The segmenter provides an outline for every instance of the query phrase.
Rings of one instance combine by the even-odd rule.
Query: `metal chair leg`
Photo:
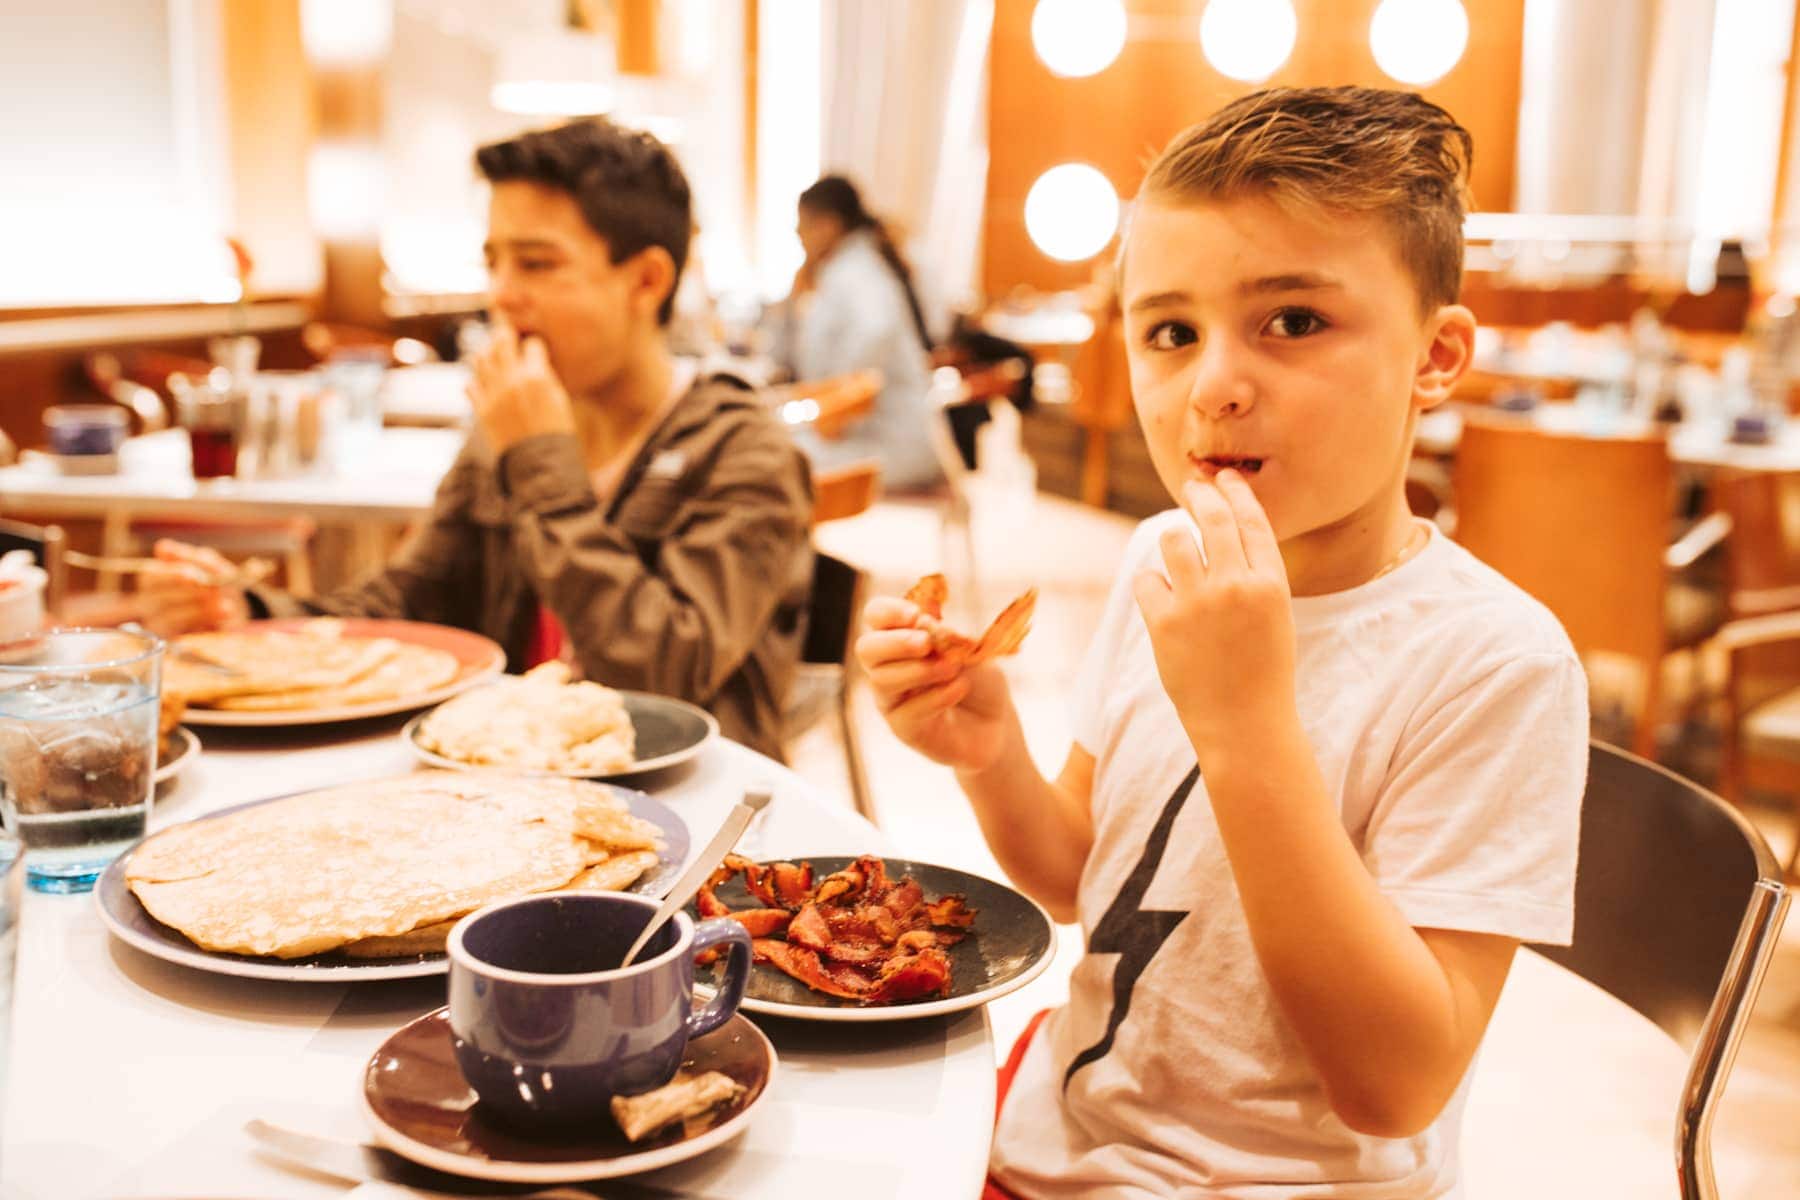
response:
[[[853,801],[857,813],[879,827],[880,822],[874,808],[866,777],[862,753],[851,710],[848,680],[841,680],[836,699],[837,714],[840,726],[840,738],[850,782]]]

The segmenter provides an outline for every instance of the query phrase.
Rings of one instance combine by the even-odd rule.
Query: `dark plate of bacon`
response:
[[[839,1021],[893,1020],[938,1015],[980,1006],[1029,982],[1048,966],[1055,944],[1053,924],[1038,904],[1003,884],[950,868],[890,858],[814,856],[800,861],[757,863],[733,854],[700,891],[693,906],[700,917],[731,917],[749,927],[756,958],[742,1008],[755,1013]]]

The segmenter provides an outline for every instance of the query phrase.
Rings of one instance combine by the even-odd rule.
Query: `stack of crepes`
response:
[[[192,634],[174,639],[164,661],[163,689],[183,696],[190,707],[238,711],[302,711],[372,703],[429,691],[452,681],[460,670],[457,658],[446,651],[393,639],[348,636],[340,620],[320,617],[293,630],[263,630],[252,627],[236,631]]]
[[[132,853],[125,869],[128,885],[150,914],[208,951],[289,959],[336,951],[364,959],[440,952],[454,920],[496,899],[555,890],[627,888],[659,861],[660,831],[602,786],[579,781],[432,771],[324,789],[178,825],[150,838]]]
[[[593,681],[571,681],[571,670],[564,662],[547,662],[518,677],[507,677],[446,702],[420,722],[415,738],[422,747],[446,758],[473,765],[576,774],[606,774],[627,770],[635,761],[635,732],[620,693]]]

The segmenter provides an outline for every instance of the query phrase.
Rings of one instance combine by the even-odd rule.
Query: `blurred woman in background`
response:
[[[834,437],[804,429],[797,434],[817,467],[827,469],[870,458],[880,460],[884,485],[893,490],[931,486],[942,478],[927,424],[936,418],[928,404],[930,338],[910,270],[885,228],[865,207],[854,185],[842,176],[824,176],[799,196],[797,232],[806,255],[789,297],[774,310],[769,326],[774,356],[800,380],[815,380],[871,368],[880,371],[884,383],[871,413]]]

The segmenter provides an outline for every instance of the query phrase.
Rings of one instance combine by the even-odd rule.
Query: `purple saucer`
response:
[[[447,1007],[417,1019],[388,1038],[366,1066],[361,1097],[377,1143],[423,1166],[466,1177],[516,1183],[563,1183],[636,1174],[684,1161],[725,1143],[743,1132],[774,1078],[777,1059],[771,1043],[756,1026],[739,1014],[714,1032],[689,1043],[683,1068],[695,1071],[717,1070],[746,1087],[744,1097],[635,1144],[627,1141],[609,1119],[583,1134],[558,1133],[529,1139],[484,1119],[476,1097],[461,1074],[453,1051]]]

